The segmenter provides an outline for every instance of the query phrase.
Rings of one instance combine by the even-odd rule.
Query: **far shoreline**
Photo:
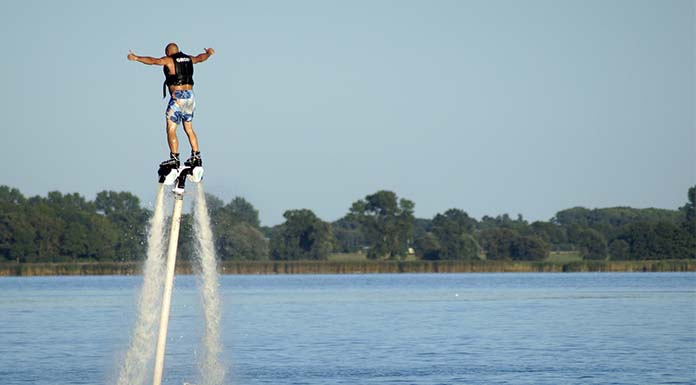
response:
[[[486,261],[351,261],[347,262],[325,261],[223,261],[218,264],[218,273],[225,275],[266,275],[289,274],[384,274],[407,273],[540,273],[605,272],[696,272],[696,260],[688,259],[675,260],[613,261],[578,261],[568,262]],[[65,276],[140,275],[143,262],[103,262],[25,263],[0,263],[0,277]],[[189,260],[177,262],[176,273],[180,275],[195,274],[194,267]]]

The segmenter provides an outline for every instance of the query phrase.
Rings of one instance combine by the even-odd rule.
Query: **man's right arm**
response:
[[[133,61],[137,61],[144,64],[149,65],[166,65],[168,57],[157,58],[145,56],[141,56],[135,55],[131,50],[128,55],[128,60]]]
[[[191,58],[194,64],[200,63],[205,61],[216,52],[213,48],[205,48],[205,52]]]

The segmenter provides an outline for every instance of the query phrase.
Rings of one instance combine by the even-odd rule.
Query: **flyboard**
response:
[[[165,277],[161,311],[159,331],[156,349],[153,380],[153,385],[161,385],[164,363],[164,358],[166,343],[175,269],[177,249],[185,186],[187,179],[194,183],[198,183],[202,180],[204,171],[203,167],[199,166],[186,166],[178,168],[164,166],[160,166],[158,173],[159,181],[158,198],[165,186],[174,185],[173,192],[175,197],[167,256]]]

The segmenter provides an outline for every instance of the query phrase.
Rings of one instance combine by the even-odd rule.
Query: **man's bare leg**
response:
[[[166,126],[167,136],[170,152],[174,154],[179,154],[178,147],[178,140],[176,131],[177,131],[178,124],[173,122],[168,118],[166,118]]]
[[[184,130],[189,140],[191,147],[191,156],[185,163],[185,165],[193,167],[202,166],[201,156],[200,155],[197,137],[192,127],[192,122],[183,122]]]
[[[188,137],[189,143],[190,141],[191,148],[193,152],[199,152],[199,148],[198,143],[197,136],[194,131],[192,127],[192,122],[183,122],[184,131]]]
[[[170,150],[170,159],[160,163],[160,167],[169,167],[178,168],[180,164],[179,158],[178,147],[178,140],[176,131],[178,126],[177,124],[173,122],[167,117],[166,120],[166,126],[167,138]]]

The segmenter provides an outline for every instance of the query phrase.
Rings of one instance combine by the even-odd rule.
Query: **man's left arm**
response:
[[[192,58],[192,62],[195,64],[206,61],[206,60],[216,52],[213,48],[205,48],[205,52],[193,57]]]
[[[167,57],[156,58],[152,57],[135,55],[131,50],[126,58],[131,61],[136,61],[148,65],[167,65],[167,60],[172,60]]]

